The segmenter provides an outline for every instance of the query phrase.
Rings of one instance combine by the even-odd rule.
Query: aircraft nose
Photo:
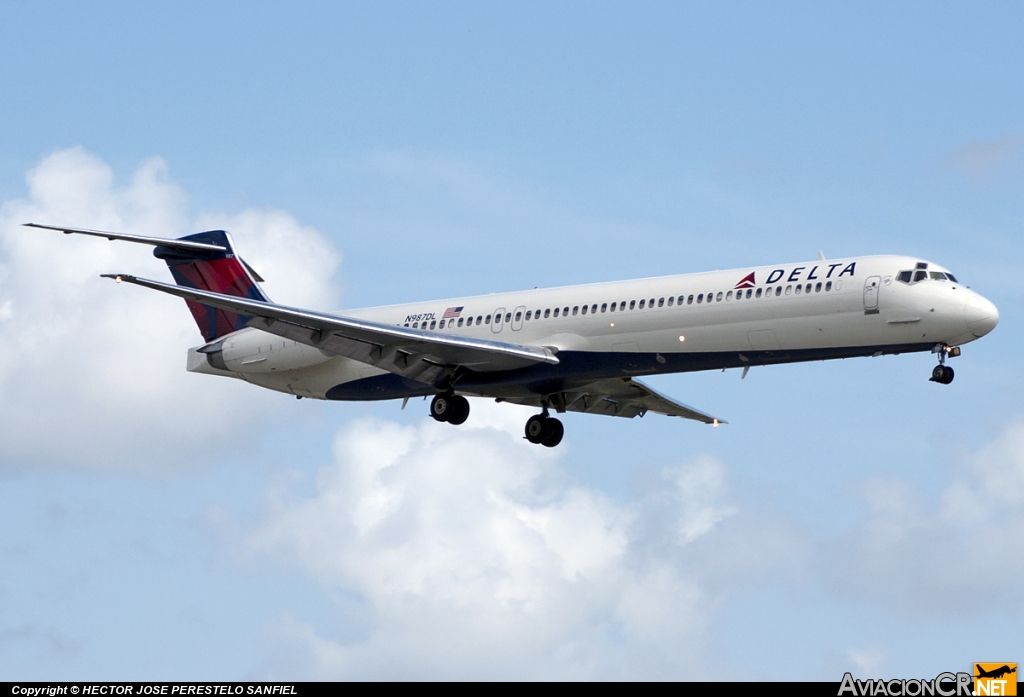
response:
[[[977,296],[968,301],[964,310],[965,321],[969,330],[977,337],[981,337],[992,331],[999,322],[999,314],[995,305],[981,296]]]

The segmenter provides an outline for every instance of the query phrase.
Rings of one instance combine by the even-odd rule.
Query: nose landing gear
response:
[[[930,381],[940,384],[950,384],[953,380],[955,375],[952,368],[944,364],[947,357],[955,357],[960,355],[960,347],[950,347],[943,344],[938,344],[933,348],[932,352],[938,354],[939,364],[933,369]]]
[[[556,447],[561,441],[564,434],[564,427],[558,419],[549,416],[546,408],[542,414],[534,415],[527,421],[525,429],[525,437],[530,443],[541,444],[547,447]]]
[[[467,420],[470,410],[470,405],[465,397],[448,393],[444,393],[434,396],[430,406],[430,414],[436,421],[449,423],[453,425],[460,425]]]

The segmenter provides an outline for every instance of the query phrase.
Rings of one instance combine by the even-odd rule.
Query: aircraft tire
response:
[[[525,432],[525,436],[528,441],[535,444],[539,444],[543,442],[544,438],[547,434],[547,424],[548,418],[541,414],[531,416],[526,423]]]
[[[459,425],[465,422],[468,418],[470,411],[470,406],[468,400],[464,397],[460,395],[456,395],[450,398],[451,404],[450,408],[451,412],[448,422],[453,425]]]
[[[952,368],[948,366],[943,366],[945,370],[945,374],[943,384],[949,384],[953,381],[954,377],[954,372]]]
[[[453,396],[445,394],[437,394],[432,400],[430,406],[430,414],[437,422],[448,422],[454,412]]]
[[[557,446],[562,440],[564,433],[564,428],[560,420],[553,418],[547,418],[545,426],[545,434],[541,444],[550,448]]]

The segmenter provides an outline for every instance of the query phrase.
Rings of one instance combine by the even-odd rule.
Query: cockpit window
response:
[[[896,276],[896,280],[900,282],[910,284],[928,280],[947,281],[958,283],[957,279],[950,273],[937,271],[928,271],[921,269],[916,270],[902,270]]]

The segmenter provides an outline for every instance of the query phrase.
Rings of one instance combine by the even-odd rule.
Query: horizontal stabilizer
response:
[[[65,234],[79,234],[105,238],[111,241],[118,240],[164,247],[186,251],[197,252],[227,252],[228,248],[221,245],[183,240],[178,240],[121,233],[117,233],[83,229],[59,227],[32,223],[27,223],[22,226],[59,231]]]

